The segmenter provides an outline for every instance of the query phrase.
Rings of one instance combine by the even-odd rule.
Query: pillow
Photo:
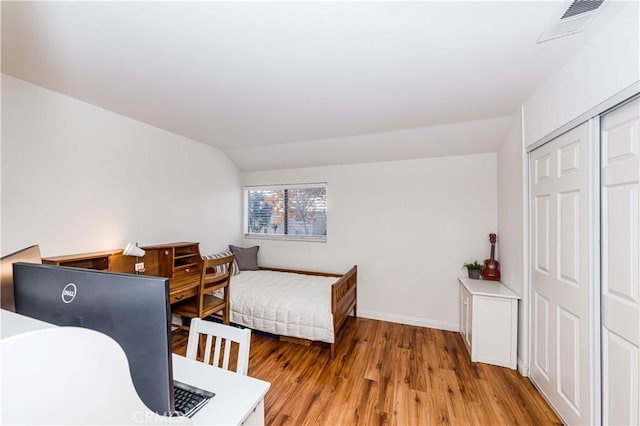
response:
[[[224,251],[219,253],[210,255],[202,256],[203,259],[213,259],[225,257],[233,253],[230,251]],[[215,268],[217,273],[224,273],[228,270],[226,264],[224,265],[220,265]],[[233,272],[232,276],[240,273],[237,263],[234,257],[233,264]]]
[[[238,247],[231,245],[229,245],[230,250],[235,256],[236,261],[240,271],[245,270],[258,270],[257,254],[260,246],[256,246],[247,248]]]

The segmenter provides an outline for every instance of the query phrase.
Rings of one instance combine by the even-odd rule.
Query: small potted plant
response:
[[[466,263],[462,266],[468,269],[468,275],[470,279],[480,279],[480,277],[483,267],[483,265],[479,264],[477,260],[472,263]]]
[[[272,228],[274,235],[277,232],[278,224],[277,222],[272,222],[268,225]]]

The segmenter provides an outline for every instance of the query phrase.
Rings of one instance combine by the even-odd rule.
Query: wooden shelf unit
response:
[[[196,296],[198,289],[202,259],[199,248],[199,243],[193,242],[182,242],[180,243],[165,244],[153,246],[143,247],[143,249],[157,252],[158,264],[158,268],[157,275],[170,278],[170,304],[187,298]]]
[[[42,258],[43,263],[57,265],[102,270],[106,270],[112,272],[129,273],[133,274],[135,270],[134,266],[137,261],[145,264],[145,275],[165,277],[170,279],[170,304],[197,295],[200,278],[200,270],[203,265],[198,242],[181,242],[175,243],[140,247],[145,251],[145,256],[139,258],[122,255],[123,249]]]
[[[119,249],[120,250],[113,250],[97,252],[78,254],[58,256],[42,258],[42,263],[60,266],[74,267],[99,270],[109,270],[111,257],[115,255],[121,254],[123,250]]]

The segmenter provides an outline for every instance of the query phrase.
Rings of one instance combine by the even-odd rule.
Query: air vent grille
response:
[[[590,12],[595,10],[600,7],[604,0],[575,0],[569,7],[561,18],[561,19],[565,19],[573,17],[581,14]]]

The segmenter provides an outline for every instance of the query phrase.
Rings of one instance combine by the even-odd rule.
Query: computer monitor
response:
[[[23,263],[15,263],[13,271],[16,312],[23,315],[61,326],[75,326],[89,328],[108,335],[121,345],[128,359],[132,380],[138,394],[148,408],[160,414],[168,415],[173,412],[174,404],[171,341],[171,315],[168,301],[169,279],[140,275],[131,275],[86,269]]]

